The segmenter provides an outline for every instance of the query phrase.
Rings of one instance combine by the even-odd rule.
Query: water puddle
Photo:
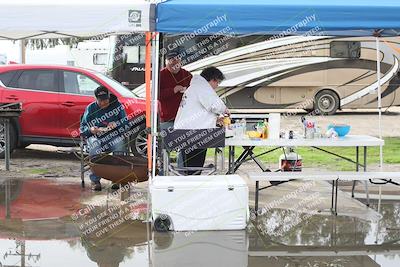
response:
[[[372,267],[377,266],[400,267],[400,203],[384,201],[379,209],[383,218],[378,221],[370,221],[350,216],[338,216],[301,213],[287,209],[272,208],[261,216],[253,217],[246,230],[240,231],[177,232],[159,233],[151,231],[149,225],[144,222],[146,218],[146,190],[134,187],[129,189],[122,188],[120,192],[104,190],[100,193],[91,192],[88,188],[82,190],[78,181],[67,182],[62,179],[14,179],[0,182],[0,266],[41,266],[45,267],[82,266],[98,266],[102,267],[121,266],[261,266],[316,266]],[[373,203],[371,208],[377,211],[377,204]]]

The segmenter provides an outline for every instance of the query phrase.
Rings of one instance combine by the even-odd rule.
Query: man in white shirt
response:
[[[219,97],[215,91],[218,86],[225,78],[222,72],[217,67],[208,67],[202,71],[200,75],[194,75],[189,86],[184,93],[174,123],[174,129],[202,129],[217,128],[217,120],[220,115],[229,114],[229,111],[223,101]],[[206,149],[196,149],[188,153],[183,153],[184,165],[186,167],[203,167],[206,155]],[[189,175],[194,172],[188,172]]]

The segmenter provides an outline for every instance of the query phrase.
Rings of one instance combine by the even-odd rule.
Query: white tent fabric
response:
[[[39,38],[87,37],[100,36],[105,34],[116,33],[144,32],[153,30],[154,22],[155,5],[143,0],[99,0],[93,1],[71,0],[60,0],[56,1],[46,0],[13,0],[0,2],[0,40],[4,39],[13,40]]]

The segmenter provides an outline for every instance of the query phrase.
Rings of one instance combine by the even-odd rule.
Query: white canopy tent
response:
[[[13,40],[15,41],[27,39],[52,38],[67,38],[71,37],[90,38],[96,40],[100,40],[109,35],[116,34],[125,34],[141,32],[146,32],[146,44],[150,44],[150,32],[154,31],[155,19],[155,4],[149,1],[139,0],[98,0],[94,1],[70,0],[11,0],[0,2],[0,40]],[[146,45],[146,61],[150,63],[150,46]],[[150,64],[146,64],[146,79],[150,82]],[[146,116],[150,116],[150,109],[146,109]],[[150,238],[149,226],[147,225],[148,238]],[[147,96],[148,101],[150,101],[151,96]],[[151,162],[151,157],[149,157],[149,167]]]
[[[53,1],[49,0],[15,0],[0,2],[0,40],[15,40],[39,38],[47,38],[92,37],[115,33],[145,32],[153,30],[155,10],[154,5],[149,2],[142,0],[98,0],[94,1],[66,0]]]
[[[154,31],[155,27],[155,2],[146,0],[98,0],[94,1],[70,0],[60,0],[56,1],[48,0],[14,0],[0,2],[0,40],[18,40],[48,38],[62,38],[77,37],[98,40],[102,39],[109,35],[116,34],[127,34],[141,32],[146,32],[147,39],[150,39],[150,32]],[[146,78],[150,71],[150,64],[146,64]],[[150,55],[150,46],[147,46],[146,54]],[[150,108],[146,112],[147,116],[150,116]],[[149,40],[145,43],[150,44]],[[151,160],[149,156],[149,165]],[[21,54],[23,57],[23,50]]]

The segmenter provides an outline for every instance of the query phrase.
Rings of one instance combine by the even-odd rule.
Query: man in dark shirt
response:
[[[88,150],[91,157],[104,153],[113,152],[118,154],[126,152],[126,148],[124,142],[124,137],[122,133],[129,128],[129,122],[123,106],[114,95],[111,95],[107,88],[103,86],[99,86],[95,91],[96,101],[88,105],[82,118],[80,128],[81,133],[87,138]],[[90,179],[92,183],[92,189],[99,192],[101,189],[100,177],[90,173]],[[120,186],[116,184],[111,188],[116,189]]]
[[[192,77],[190,73],[181,67],[180,50],[177,49],[167,51],[165,66],[160,72],[159,100],[161,108],[160,113],[160,124],[161,136],[165,136],[165,131],[171,130],[173,129],[174,121],[182,99],[182,96],[186,89],[190,84]],[[183,166],[182,156],[179,152],[178,159],[178,166]],[[163,175],[163,168],[161,164],[160,175]]]

